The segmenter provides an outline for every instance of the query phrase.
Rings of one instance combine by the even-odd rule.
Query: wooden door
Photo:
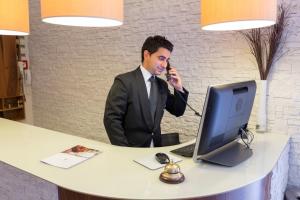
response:
[[[18,71],[16,55],[16,37],[14,36],[0,36],[0,97],[7,97],[16,96],[20,94],[19,82],[18,77]]]

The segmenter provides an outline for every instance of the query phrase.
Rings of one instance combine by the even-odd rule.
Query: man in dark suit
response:
[[[165,109],[169,112],[177,117],[183,115],[185,110],[188,93],[183,87],[181,79],[177,71],[174,67],[170,67],[169,74],[169,84],[174,87],[174,94],[171,94],[168,88],[168,84],[163,79],[156,77],[166,70],[173,47],[173,44],[164,37],[160,36],[153,36],[146,39],[143,45],[141,53],[142,63],[137,69],[117,76],[114,81],[107,98],[103,121],[110,141],[113,145],[139,147],[161,146],[161,130],[160,125],[163,115]]]

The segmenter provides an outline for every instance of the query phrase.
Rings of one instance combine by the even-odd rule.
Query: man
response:
[[[183,115],[185,110],[188,93],[183,87],[181,79],[176,69],[173,67],[169,70],[170,80],[167,82],[174,87],[174,96],[168,89],[168,84],[163,80],[156,77],[165,71],[169,61],[171,53],[173,49],[173,44],[164,37],[160,36],[153,36],[146,39],[143,45],[141,53],[142,59],[142,65],[133,71],[123,74],[117,76],[114,81],[107,98],[104,116],[104,124],[110,141],[113,145],[139,147],[161,146],[161,130],[160,125],[163,115],[165,109],[169,112],[177,117]]]

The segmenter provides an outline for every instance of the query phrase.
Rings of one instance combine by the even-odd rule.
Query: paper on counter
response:
[[[164,167],[167,164],[160,164],[155,158],[155,154],[157,153],[152,153],[154,154],[151,154],[144,156],[140,158],[134,159],[134,161],[140,164],[149,169],[154,170]],[[174,163],[181,161],[182,161],[182,159],[173,155],[171,155],[167,153],[164,154],[167,154],[171,161],[172,159]]]
[[[101,151],[93,149],[92,149],[79,145],[77,145],[64,151],[51,156],[41,160],[41,162],[43,162],[47,164],[62,168],[69,168],[82,162],[96,155]]]

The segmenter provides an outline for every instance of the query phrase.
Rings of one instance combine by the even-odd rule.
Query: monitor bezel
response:
[[[193,159],[195,162],[199,162],[200,159],[201,161],[201,157],[205,157],[206,155],[210,154],[215,151],[217,151],[225,146],[229,145],[234,142],[236,142],[237,139],[239,135],[237,134],[235,138],[234,138],[229,142],[228,142],[222,146],[211,151],[205,154],[198,154],[199,144],[200,146],[201,141],[203,126],[205,121],[207,108],[211,94],[211,92],[212,88],[229,87],[231,87],[237,85],[247,84],[254,83],[255,86],[256,84],[257,83],[253,80],[249,80],[249,81],[236,82],[232,83],[220,84],[213,85],[209,85],[207,91],[203,108],[202,115],[199,126],[196,140],[195,147],[193,154]],[[253,97],[252,108],[253,106],[254,99]]]

